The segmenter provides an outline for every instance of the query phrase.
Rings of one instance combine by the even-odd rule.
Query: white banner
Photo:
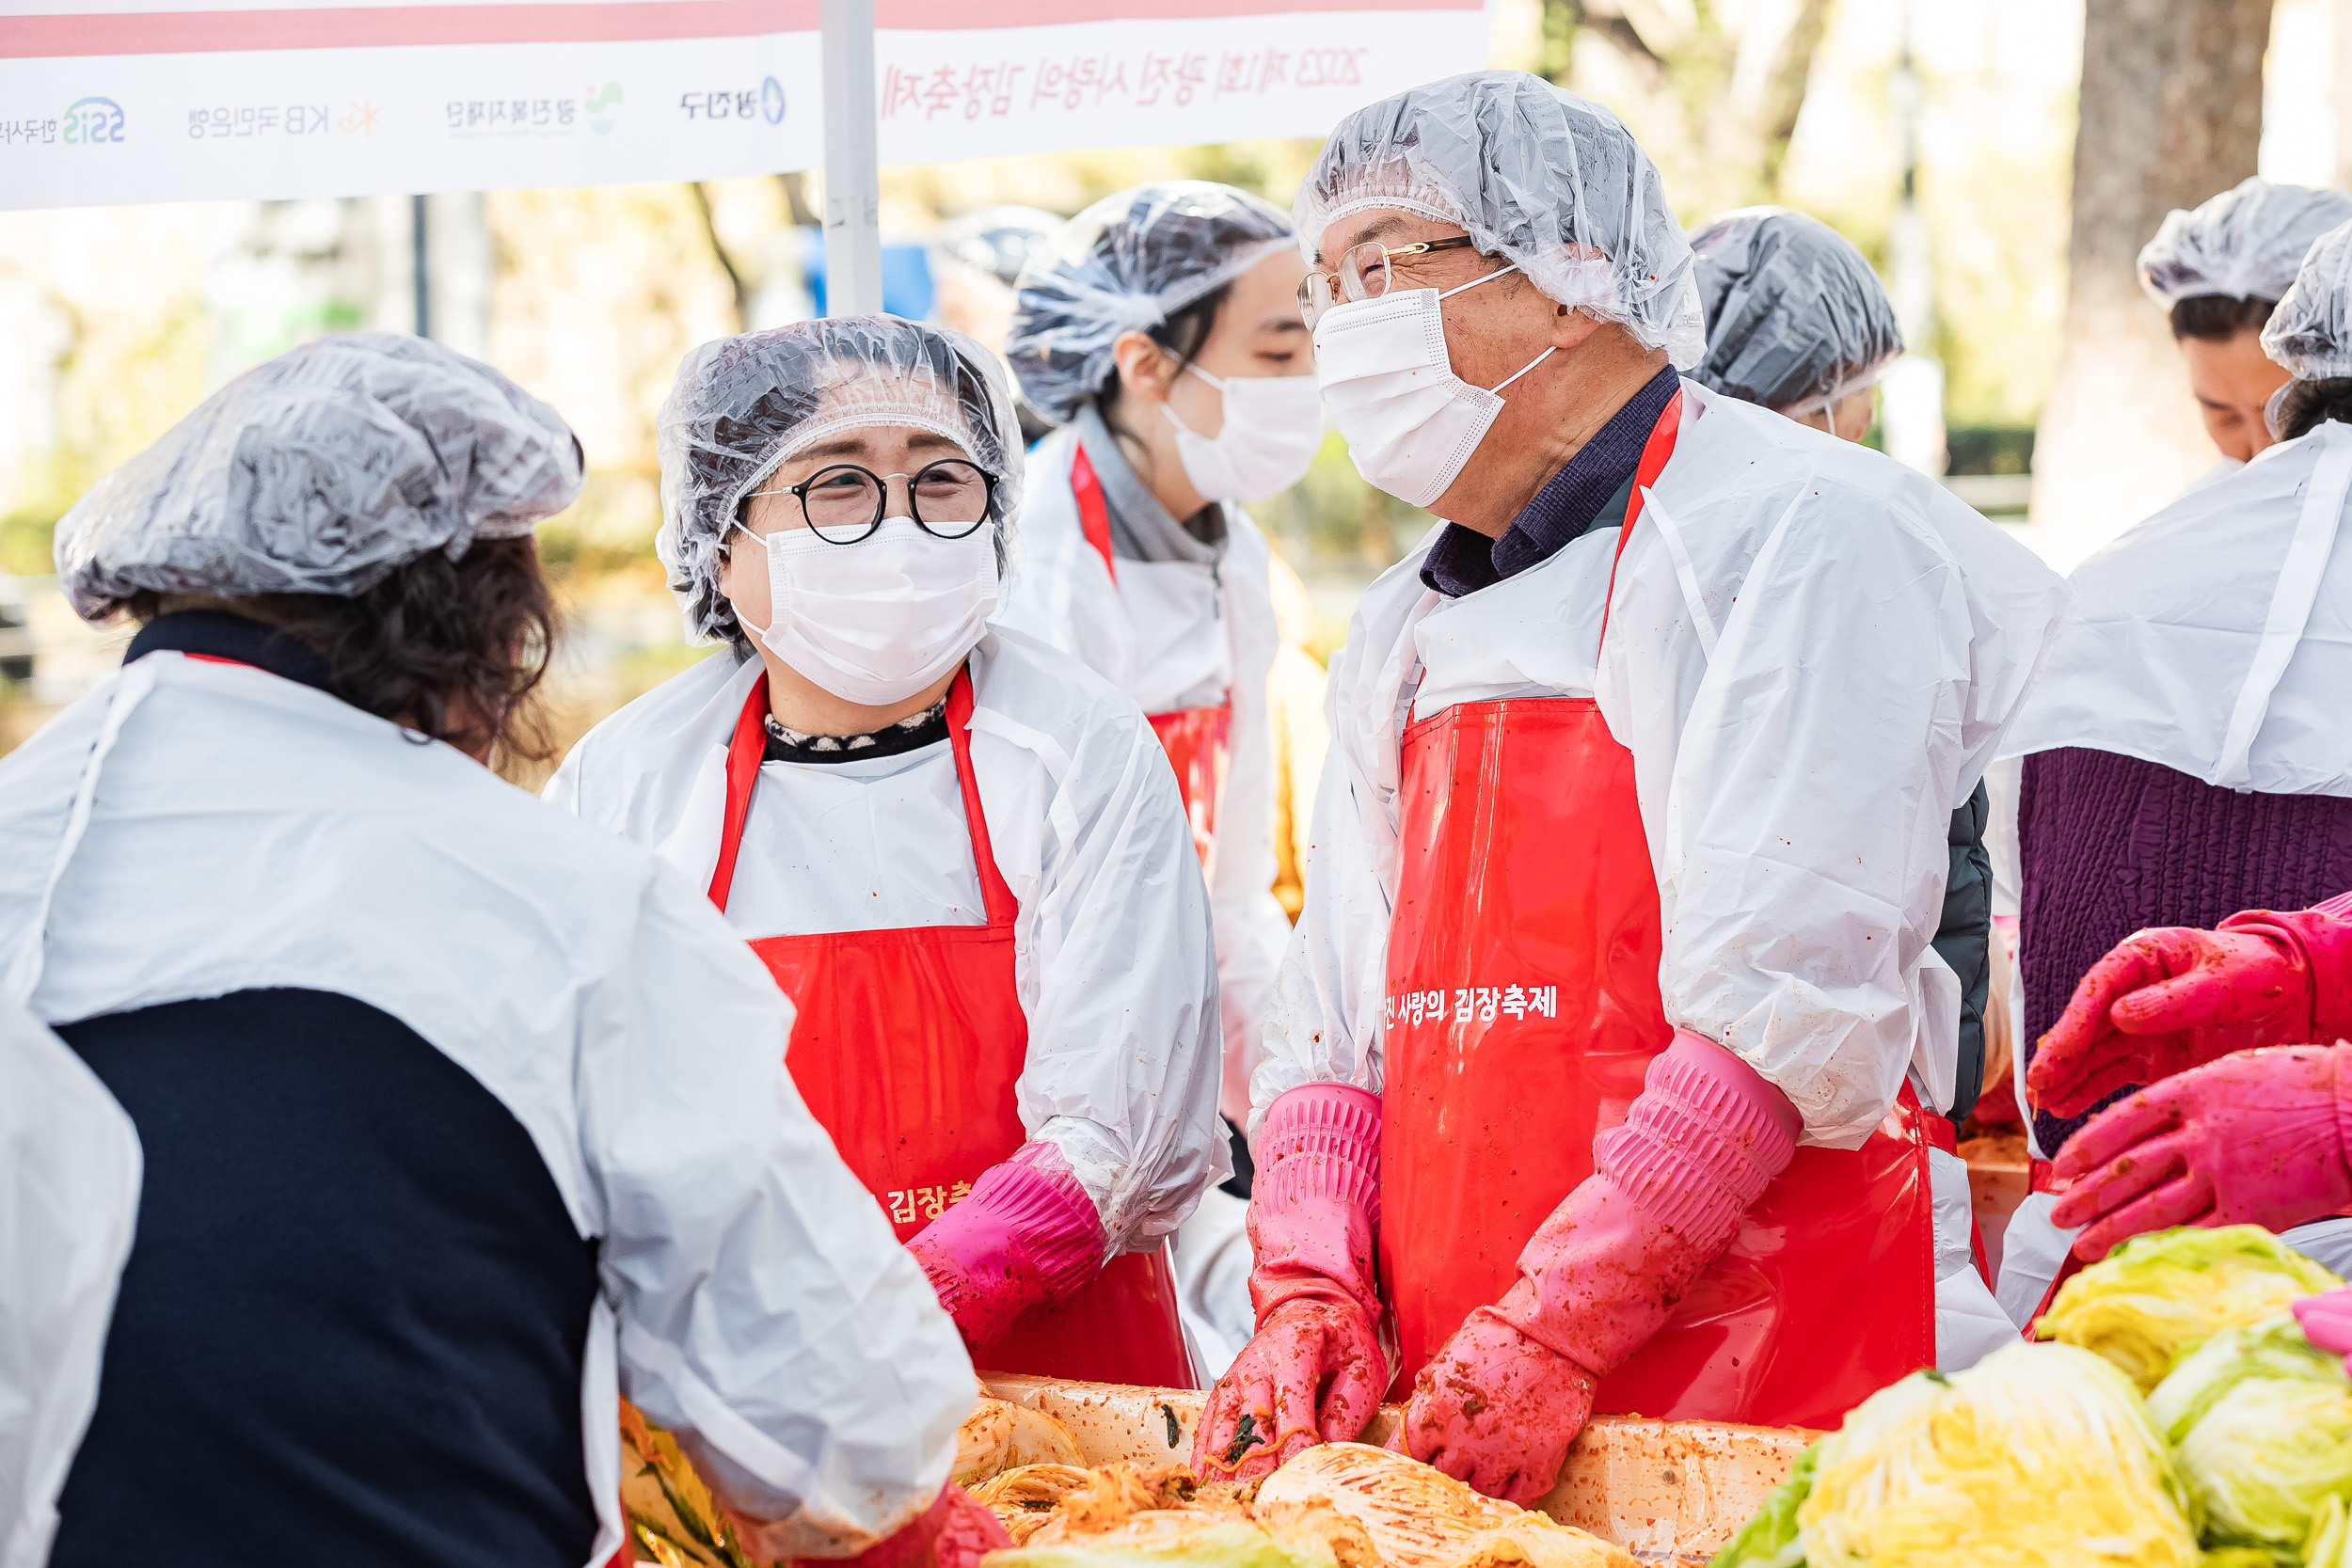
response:
[[[40,0],[0,8],[0,209],[222,198],[278,198],[684,180],[780,172],[820,166],[823,85],[814,0],[596,0],[536,3],[347,5],[321,0],[230,8],[213,0],[150,0],[136,11]],[[880,0],[876,46],[880,153],[883,164],[922,164],[1038,150],[1321,135],[1345,111],[1419,82],[1486,64],[1488,0]]]

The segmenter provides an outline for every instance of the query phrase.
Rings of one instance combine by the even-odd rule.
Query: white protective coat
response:
[[[2007,759],[2066,747],[2090,747],[2153,762],[2216,785],[2270,793],[2352,796],[2352,726],[2344,721],[2344,694],[2352,689],[2352,548],[2343,547],[2352,480],[2352,428],[2331,420],[2246,463],[2217,469],[2075,569],[2075,609],[2000,752]],[[2053,1197],[2036,1195],[2012,1215],[2005,1239],[1999,1302],[2021,1327],[2035,1309],[2077,1232],[2049,1224]],[[2016,792],[2005,791],[1995,806],[2001,819],[1987,837],[2000,845],[2014,886]],[[2024,1052],[2015,1059],[2017,1102],[2026,1104]],[[2028,1117],[2025,1128],[2031,1155],[2043,1159]]]
[[[1113,1251],[1151,1249],[1182,1223],[1203,1189],[1231,1173],[1215,1105],[1217,1051],[1216,980],[1208,913],[1174,780],[1142,715],[1105,684],[1016,634],[993,633],[974,652],[971,755],[996,863],[1018,904],[1015,978],[1029,1027],[1027,1062],[1015,1089],[1024,1128],[1057,1144],[1096,1203]],[[743,937],[985,921],[951,751],[945,742],[897,757],[842,764],[765,763],[747,819],[725,919]],[[548,800],[597,826],[660,851],[699,891],[707,887],[720,847],[727,744],[762,664],[721,651],[597,724],[572,751],[547,787]]]
[[[1232,692],[1231,766],[1216,814],[1216,843],[1210,880],[1226,1059],[1226,1109],[1240,1111],[1290,925],[1274,895],[1275,762],[1269,713],[1268,678],[1280,640],[1271,599],[1269,545],[1239,505],[1224,505],[1228,541],[1219,566],[1119,560],[1116,581],[1083,531],[1069,480],[1075,434],[1065,428],[1041,442],[1030,457],[1021,566],[996,625],[1016,628],[1075,657],[1135,700],[1147,714],[1217,704]]]
[[[0,1169],[9,1173],[0,1188],[0,1278],[10,1283],[0,1294],[0,1568],[42,1568],[59,1522],[56,1503],[96,1404],[100,1366],[117,1286],[132,1243],[141,1177],[141,1153],[135,1127],[105,1087],[61,1040],[5,995],[0,995]]]
[[[582,1390],[585,1472],[602,1521],[593,1563],[619,1545],[617,1392],[680,1434],[723,1497],[756,1521],[763,1552],[838,1557],[859,1550],[926,1507],[945,1481],[975,1384],[959,1338],[924,1279],[802,1104],[780,1064],[791,1011],[763,970],[695,889],[651,856],[551,812],[457,752],[276,675],[157,653],[143,658],[63,712],[0,766],[0,991],[51,1023],[265,986],[318,989],[352,997],[394,1016],[474,1075],[530,1132],[581,1236],[598,1239],[602,1291],[592,1317]],[[93,1218],[80,1267],[55,1275],[12,1274],[0,1297],[0,1344],[70,1319],[73,1335],[98,1334],[128,1237],[121,1209]],[[93,1138],[59,1174],[136,1209],[119,1176],[119,1147]],[[56,1411],[96,1400],[95,1356],[39,1398]],[[26,1392],[0,1382],[0,1413]]]
[[[2090,747],[2153,762],[2219,786],[2270,793],[2352,796],[2352,725],[2344,722],[2344,693],[2352,689],[2352,549],[2341,546],[2352,485],[2352,427],[2330,420],[2300,437],[2270,447],[2240,468],[2197,486],[2118,538],[2074,571],[2075,612],[2001,751],[2013,757],[2063,747]]]
[[[1852,1148],[1881,1121],[1908,1076],[1928,1107],[1951,1104],[1957,1058],[1958,981],[1931,947],[1946,889],[1949,816],[1973,790],[2031,679],[2068,601],[2061,579],[1940,487],[1889,459],[1684,381],[1685,425],[1609,588],[1616,530],[1592,532],[1532,569],[1456,601],[1419,582],[1425,544],[1368,590],[1333,667],[1328,708],[1334,742],[1316,800],[1315,851],[1297,935],[1285,958],[1252,1092],[1256,1116],[1287,1089],[1321,1080],[1381,1089],[1386,946],[1396,878],[1400,741],[1406,721],[1460,702],[1513,697],[1596,696],[1613,735],[1629,745],[1662,908],[1661,996],[1669,1022],[1724,1044],[1787,1094],[1804,1118],[1804,1144]]]

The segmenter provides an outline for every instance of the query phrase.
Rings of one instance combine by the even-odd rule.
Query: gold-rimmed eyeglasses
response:
[[[1389,248],[1373,240],[1351,247],[1342,255],[1338,267],[1330,271],[1310,271],[1298,284],[1297,302],[1303,319],[1311,331],[1326,309],[1343,301],[1357,302],[1382,297],[1391,286],[1391,259],[1473,246],[1473,240],[1468,234]]]

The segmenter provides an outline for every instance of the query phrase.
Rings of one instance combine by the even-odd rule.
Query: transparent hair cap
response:
[[[2352,219],[2352,194],[2249,179],[2190,210],[2172,210],[2139,254],[2137,269],[2144,290],[2167,309],[2185,298],[2203,296],[2278,300],[2285,293],[2312,242],[2325,232]]]
[[[1200,180],[1152,182],[1115,194],[1084,210],[1031,254],[1020,276],[1006,355],[1029,403],[1056,424],[1065,423],[1109,381],[1115,369],[1112,346],[1125,331],[1147,331],[1295,242],[1290,220],[1274,204],[1231,186]]]
[[[787,462],[820,440],[856,428],[902,427],[928,431],[957,442],[977,465],[999,478],[995,493],[999,545],[1008,576],[1015,558],[1025,462],[1012,393],[1001,363],[981,344],[948,329],[885,314],[811,321],[704,343],[687,354],[658,419],[663,519],[655,545],[674,592],[681,595],[689,635],[696,640],[747,641],[720,586],[727,538],[743,499]]]
[[[1606,109],[1524,71],[1486,71],[1451,77],[1407,90],[1351,113],[1331,134],[1293,205],[1299,244],[1311,262],[1330,226],[1371,209],[1397,209],[1465,229],[1482,252],[1510,259],[1549,298],[1595,317],[1622,324],[1646,347],[1664,348],[1677,370],[1696,366],[1706,347],[1688,242],[1665,198],[1657,168],[1622,123]]]
[[[102,479],[58,522],[53,545],[57,575],[77,613],[95,623],[142,591],[238,598],[276,593],[356,596],[410,561],[436,549],[459,558],[477,538],[517,536],[572,502],[585,480],[580,447],[563,418],[495,370],[427,340],[385,331],[323,337],[280,355],[220,388],[148,448]]]
[[[2315,238],[2260,335],[2264,352],[2298,381],[2352,377],[2352,221]]]
[[[1880,278],[1857,248],[1832,228],[1809,216],[1780,207],[1761,206],[1726,212],[1691,232],[1695,281],[1707,332],[1707,354],[1691,374],[1714,391],[1796,416],[1819,412],[1876,383],[1905,348],[1893,305]]]

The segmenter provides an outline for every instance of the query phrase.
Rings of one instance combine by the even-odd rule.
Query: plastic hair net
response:
[[[1705,334],[1691,279],[1691,245],[1666,200],[1658,170],[1623,124],[1608,110],[1524,71],[1487,71],[1454,76],[1383,100],[1350,114],[1333,131],[1295,199],[1294,212],[1302,247],[1312,261],[1330,224],[1369,209],[1399,209],[1465,229],[1482,251],[1515,261],[1547,296],[1596,318],[1622,323],[1646,347],[1664,347],[1677,369],[1694,367],[1704,352]]]
[[[688,632],[696,639],[746,641],[720,584],[728,537],[743,499],[794,454],[824,437],[849,430],[884,426],[924,429],[954,440],[981,467],[998,476],[995,503],[1002,560],[1009,572],[1023,485],[1024,453],[1010,388],[996,356],[963,334],[886,314],[817,320],[707,342],[688,353],[658,419],[663,518],[655,544],[673,590],[685,596]]]
[[[2169,308],[2185,298],[2217,295],[2244,299],[2279,300],[2286,292],[2314,239],[2352,218],[2352,194],[2284,184],[2250,178],[2191,211],[2172,210],[2138,256],[2138,273],[2144,288],[2158,303]]]
[[[1037,208],[1019,205],[997,205],[973,212],[942,225],[933,241],[934,248],[948,258],[996,278],[1009,288],[1014,285],[1028,258],[1062,229],[1066,220],[1057,214]]]
[[[141,591],[240,597],[272,594],[358,595],[412,559],[438,548],[454,561],[478,538],[519,535],[570,503],[584,483],[580,447],[563,418],[494,370],[426,340],[382,331],[322,337],[264,363],[220,388],[151,446],[102,480],[57,524],[54,547],[57,574],[77,612],[101,621]]]
[[[2262,332],[2260,342],[2266,355],[2300,381],[2352,377],[2352,222],[2318,236]]]
[[[1182,181],[1149,183],[1106,198],[1074,216],[1054,239],[1035,251],[1022,272],[1006,352],[1025,396],[1040,412],[1057,424],[1067,422],[1114,373],[1113,343],[1126,331],[1149,331],[1294,241],[1290,220],[1273,204],[1232,187],[1210,182]]]
[[[1778,207],[1761,206],[1724,213],[1691,234],[1697,291],[1707,328],[1707,354],[1691,374],[1704,385],[1725,395],[1792,414],[1810,414],[1874,383],[1904,347],[1892,303],[1876,273],[1858,250],[1836,230],[1808,216]]]

